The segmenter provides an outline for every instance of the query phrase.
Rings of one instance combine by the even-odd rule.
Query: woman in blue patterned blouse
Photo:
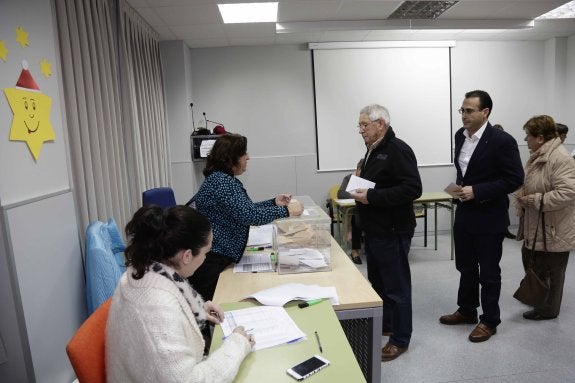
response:
[[[247,242],[250,226],[268,224],[276,219],[291,216],[299,216],[304,211],[301,202],[291,201],[290,195],[282,194],[271,199],[259,202],[252,202],[241,182],[235,177],[244,173],[249,159],[246,137],[236,134],[227,134],[217,139],[207,159],[207,163],[203,173],[206,178],[195,197],[196,208],[208,218],[212,226],[213,232],[213,241],[211,250],[208,254],[205,261],[189,280],[195,289],[207,300],[212,299],[220,273],[230,264],[240,260]]]

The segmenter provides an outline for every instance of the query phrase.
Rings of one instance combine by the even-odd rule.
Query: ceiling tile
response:
[[[364,1],[360,0],[358,1],[344,1],[338,12],[337,18],[341,20],[374,19],[385,19],[404,1]]]
[[[332,20],[337,19],[337,15],[340,5],[339,1],[317,1],[313,2],[308,0],[294,0],[290,1],[281,1],[278,8],[278,22],[295,21],[305,21],[328,20]]]
[[[145,19],[152,27],[161,26],[166,26],[166,24],[156,13],[154,8],[147,7],[145,8],[139,8],[137,9],[137,13]]]
[[[223,25],[219,24],[202,24],[200,25],[174,26],[171,29],[178,39],[186,40],[187,39],[225,39],[226,37],[224,30]]]
[[[255,39],[260,38],[267,39],[271,37],[272,39],[275,38],[275,23],[257,23],[253,24],[225,24],[224,29],[225,33],[229,40],[239,38],[246,38]]]
[[[159,35],[159,37],[160,41],[169,40],[181,40],[181,38],[179,38],[173,33],[169,27],[165,27],[157,26],[153,28],[155,29],[155,30]]]
[[[179,6],[157,7],[156,10],[157,14],[170,26],[192,25],[200,24],[221,23],[222,21],[219,11],[215,3],[213,4],[204,4],[188,6]]]

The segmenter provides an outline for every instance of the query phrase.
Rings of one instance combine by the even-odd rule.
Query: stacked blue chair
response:
[[[116,223],[114,219],[109,219],[107,223],[96,221],[91,223],[86,230],[86,288],[88,313],[89,315],[109,298],[113,295],[118,282],[121,276],[126,270],[123,254],[125,249],[125,245]]]
[[[159,206],[164,209],[176,205],[176,202],[173,190],[169,187],[160,187],[158,188],[150,189],[143,192],[142,198],[142,202],[143,206],[150,205],[154,204]]]

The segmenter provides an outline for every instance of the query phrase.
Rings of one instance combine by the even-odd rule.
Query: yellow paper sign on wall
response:
[[[4,91],[14,115],[10,132],[10,141],[26,141],[27,144],[35,160],[38,160],[43,143],[47,141],[53,141],[56,137],[50,121],[51,101],[51,97],[41,93],[28,68],[27,62],[23,60],[21,73],[15,88],[5,88]]]

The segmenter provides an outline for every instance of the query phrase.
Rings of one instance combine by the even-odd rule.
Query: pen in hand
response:
[[[209,314],[217,319],[219,323],[223,322],[223,319],[219,316],[218,312],[212,310]]]
[[[318,345],[320,352],[321,353],[323,353],[323,351],[319,336],[317,331],[314,331],[315,335]]]

